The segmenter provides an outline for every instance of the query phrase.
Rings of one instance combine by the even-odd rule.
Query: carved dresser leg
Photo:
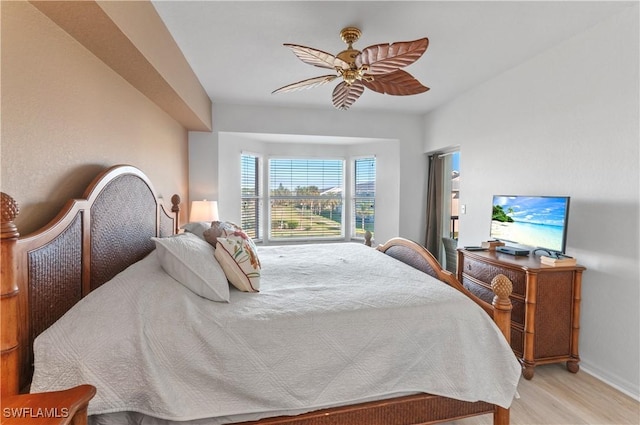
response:
[[[530,380],[533,378],[534,374],[534,366],[531,366],[525,365],[524,364],[522,373],[524,378],[528,380]]]
[[[577,373],[579,370],[579,365],[578,361],[567,361],[566,366],[568,371],[572,373]]]

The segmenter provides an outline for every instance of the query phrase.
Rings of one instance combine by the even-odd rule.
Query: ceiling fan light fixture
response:
[[[338,68],[337,70],[338,74],[342,77],[345,83],[349,85],[353,84],[356,81],[373,81],[373,76],[369,76],[365,75],[366,69],[363,67],[356,69],[351,68],[349,69],[342,69]]]
[[[352,44],[360,38],[361,32],[357,27],[346,27],[341,30],[340,35],[342,40],[347,44],[347,48],[335,56],[329,53],[312,48],[293,44],[286,44],[300,60],[308,64],[323,68],[331,69],[337,72],[335,76],[323,76],[297,82],[280,88],[271,93],[276,93],[294,91],[304,88],[313,87],[327,83],[341,76],[343,80],[334,90],[332,97],[334,106],[339,109],[348,109],[362,93],[365,87],[380,93],[401,96],[423,93],[429,89],[405,71],[399,69],[414,62],[421,57],[428,47],[428,39],[424,38],[415,41],[373,45],[365,48],[362,52],[353,48]],[[380,82],[375,81],[380,78]]]

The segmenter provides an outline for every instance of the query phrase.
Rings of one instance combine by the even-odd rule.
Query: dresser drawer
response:
[[[475,282],[470,279],[465,275],[463,275],[463,286],[479,298],[488,303],[491,304],[495,295],[491,289]],[[513,322],[524,326],[525,310],[525,303],[521,299],[510,297],[512,305],[511,320]]]
[[[470,258],[465,256],[463,259],[462,272],[478,280],[486,283],[490,285],[491,281],[496,275],[501,274],[507,276],[513,284],[513,293],[525,297],[526,277],[525,272],[521,270],[515,270],[508,268],[497,266]]]

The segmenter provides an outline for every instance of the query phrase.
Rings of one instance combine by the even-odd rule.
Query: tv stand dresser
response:
[[[539,257],[533,255],[525,256],[515,256],[494,251],[469,251],[458,248],[458,265],[457,276],[460,282],[473,293],[491,304],[494,294],[491,290],[490,281],[498,274],[505,274],[513,282],[512,302],[511,347],[522,364],[524,379],[532,379],[536,365],[566,361],[566,367],[570,372],[578,373],[580,360],[578,349],[581,289],[582,266],[549,266],[541,264]]]

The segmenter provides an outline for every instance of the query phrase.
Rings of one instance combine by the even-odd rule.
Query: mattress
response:
[[[260,293],[244,293],[231,288],[230,303],[218,303],[199,297],[164,273],[155,251],[88,295],[34,341],[35,368],[31,391],[36,392],[57,390],[88,382],[97,387],[97,394],[88,407],[93,418],[122,417],[138,413],[162,420],[214,424],[310,411],[322,408],[420,392],[430,393],[467,401],[484,401],[508,407],[514,397],[521,369],[505,339],[488,315],[467,297],[435,279],[380,252],[360,244],[338,243],[326,244],[259,247],[262,270]]]

